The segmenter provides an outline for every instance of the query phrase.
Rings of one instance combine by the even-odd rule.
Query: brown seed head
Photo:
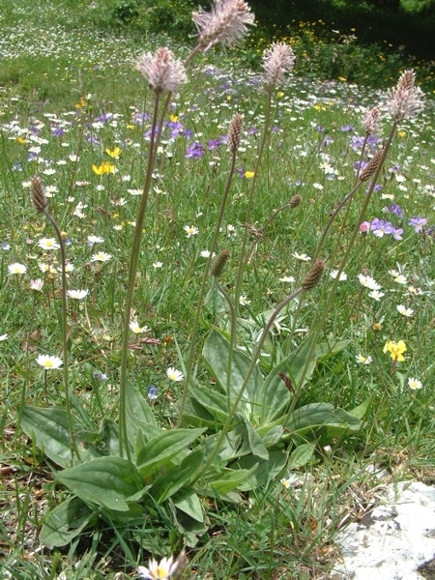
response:
[[[294,196],[293,196],[289,203],[289,205],[291,208],[295,208],[296,207],[300,204],[302,199],[301,195],[297,194]]]
[[[375,154],[362,171],[359,177],[362,182],[366,181],[375,173],[378,168],[384,154],[384,148]]]
[[[237,150],[240,144],[242,128],[243,120],[243,115],[237,113],[233,116],[228,132],[228,143],[230,151],[233,152]]]
[[[305,291],[310,290],[317,286],[321,279],[325,266],[325,261],[318,259],[312,266],[310,270],[302,282],[301,286]]]
[[[31,178],[31,183],[30,194],[33,205],[37,211],[43,212],[47,205],[47,203],[42,183],[38,177],[35,176]]]
[[[228,249],[224,249],[217,255],[213,262],[211,266],[211,273],[214,277],[218,278],[220,277],[227,262],[230,256],[230,253]]]

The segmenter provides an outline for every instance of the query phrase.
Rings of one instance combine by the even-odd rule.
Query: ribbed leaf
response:
[[[82,500],[116,511],[127,511],[129,507],[127,501],[143,489],[142,479],[135,465],[126,459],[121,457],[105,456],[78,465],[60,472],[56,479]]]
[[[35,437],[36,444],[53,462],[62,467],[66,467],[72,464],[71,449],[71,439],[67,413],[62,409],[54,407],[50,408],[25,407],[22,412],[21,419],[21,427],[26,434],[30,437]],[[77,445],[79,449],[80,457],[81,462],[100,456],[101,452],[93,445],[88,445],[85,436],[85,426],[77,419],[73,417],[73,428],[76,434]],[[81,442],[85,444],[80,445]]]
[[[137,458],[137,462],[140,472],[147,478],[160,468],[165,465],[169,464],[172,459],[187,447],[207,429],[201,428],[199,429],[177,429],[166,431],[152,438],[140,451]]]
[[[223,393],[226,393],[229,347],[229,342],[221,333],[214,329],[210,333],[203,348],[203,355],[207,364],[217,381]],[[232,354],[231,378],[230,383],[230,394],[233,401],[238,395],[246,377],[252,360],[245,354],[235,349]],[[256,399],[256,392],[262,389],[263,382],[263,378],[259,369],[256,366],[249,379],[240,404],[240,410],[246,414],[250,415],[253,403]]]
[[[90,508],[79,498],[74,497],[65,501],[49,512],[44,521],[39,538],[42,544],[51,549],[55,547],[65,546],[78,535],[90,522],[95,512]]]

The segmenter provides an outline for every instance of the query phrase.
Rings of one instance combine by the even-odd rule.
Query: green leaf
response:
[[[267,460],[260,461],[256,470],[241,484],[237,487],[241,491],[249,491],[266,485],[277,477],[286,465],[288,458],[287,452],[282,450],[275,450],[269,452],[269,459]],[[250,470],[255,466],[259,459],[251,455],[243,457],[237,462],[240,469]]]
[[[226,393],[229,349],[229,342],[220,332],[215,329],[210,332],[203,349],[203,355],[211,373],[213,374],[223,392]],[[231,378],[230,383],[230,396],[233,402],[239,393],[249,369],[252,360],[245,354],[235,349],[232,354]],[[262,375],[258,367],[255,367],[249,379],[245,390],[243,394],[239,409],[249,415],[252,410],[252,403],[255,401],[257,389],[262,389],[263,381]]]
[[[322,343],[317,345],[315,351],[315,355],[316,359],[322,358],[326,356],[334,355],[340,352],[346,348],[349,344],[351,340],[342,340],[340,341],[331,341],[331,343]]]
[[[209,481],[209,486],[217,493],[222,494],[227,493],[237,488],[247,480],[255,471],[260,463],[257,462],[249,469],[226,470],[226,473],[218,479]]]
[[[256,411],[259,415],[259,419],[261,426],[275,421],[279,416],[283,416],[286,407],[294,396],[294,393],[288,389],[280,375],[280,373],[287,375],[295,391],[301,388],[305,382],[311,375],[315,367],[317,352],[315,348],[313,348],[315,337],[314,335],[310,335],[299,345],[297,349],[284,359],[279,362],[270,372],[266,378],[262,388],[257,391],[257,396],[256,400],[257,404]],[[318,355],[324,354],[324,350],[320,348]]]
[[[213,428],[216,424],[215,419],[212,414],[207,411],[201,404],[192,397],[187,400],[184,410],[182,420],[182,425],[186,427],[203,427],[207,426]]]
[[[187,447],[207,429],[201,428],[199,429],[175,429],[164,432],[152,438],[138,453],[137,462],[140,471],[144,476],[148,478],[157,470],[163,466],[169,464],[172,459]]]
[[[120,455],[118,426],[112,421],[110,419],[104,418],[101,423],[100,433],[104,447],[105,452],[109,455],[116,456]]]
[[[269,454],[261,438],[256,431],[248,419],[244,416],[240,415],[243,422],[244,431],[245,431],[244,437],[247,441],[249,448],[253,455],[259,458],[268,460]]]
[[[133,449],[137,439],[139,429],[146,433],[150,426],[157,426],[153,411],[146,400],[133,385],[129,384],[127,385],[126,402],[127,426],[128,438]]]
[[[75,496],[65,501],[49,512],[44,521],[39,538],[42,544],[50,549],[67,545],[72,540],[83,531],[82,530],[88,526],[92,518],[97,514],[80,499]]]
[[[296,389],[300,389],[303,385],[310,377],[316,365],[316,358],[314,345],[316,339],[315,332],[311,335],[309,335],[287,359],[291,375]]]
[[[319,438],[320,434],[322,439],[322,443],[326,444],[336,437],[342,436],[350,431],[357,432],[361,427],[361,421],[345,411],[341,409],[335,409],[332,404],[324,403],[313,403],[295,410],[291,417],[287,427],[291,437],[296,443],[307,442],[307,439]]]
[[[290,364],[293,360],[293,354],[284,359],[270,371],[264,382],[263,386],[257,393],[255,412],[259,414],[259,421],[261,426],[266,425],[274,421],[279,416],[283,416],[285,408],[292,399],[294,395],[289,391],[279,373],[282,373],[289,376],[291,383],[295,385],[295,379],[292,375],[292,371]]]
[[[289,464],[289,469],[296,469],[304,466],[310,462],[314,454],[316,446],[315,443],[306,443],[298,446],[291,454]]]
[[[150,495],[154,497],[159,504],[163,502],[173,495],[194,477],[199,471],[203,464],[204,454],[204,449],[198,449],[186,456],[179,466],[173,466],[167,469],[163,475],[158,476],[149,491]]]
[[[141,476],[135,465],[126,459],[120,457],[106,456],[95,459],[65,470],[59,473],[56,478],[61,483],[67,487],[70,491],[83,500],[116,511],[126,511],[130,508],[127,502],[142,490],[143,484]]]
[[[227,401],[225,396],[210,389],[205,389],[198,386],[191,385],[190,390],[191,396],[213,416],[215,423],[224,424],[228,417]]]
[[[364,400],[361,404],[349,412],[349,414],[359,419],[363,419],[370,405],[372,398],[370,395],[368,398]]]
[[[172,497],[172,501],[175,507],[195,520],[202,523],[204,522],[204,516],[200,501],[196,493],[189,489],[182,489],[177,494]]]
[[[21,427],[26,434],[30,437],[35,437],[37,447],[43,451],[53,462],[62,467],[66,467],[72,464],[71,451],[71,440],[67,413],[62,409],[54,407],[49,408],[23,407],[21,418]],[[76,440],[80,455],[80,461],[85,461],[103,455],[94,445],[88,445],[85,435],[83,424],[77,419],[73,417],[73,428],[76,434]],[[82,432],[83,436],[79,434]]]
[[[231,458],[238,457],[239,452],[244,454],[249,452],[249,447],[241,451],[242,437],[239,427],[227,433],[222,443],[214,463],[221,463],[226,464]],[[205,438],[201,445],[205,450],[205,462],[214,451],[216,445],[220,435],[220,433],[216,433]]]
[[[284,431],[282,425],[274,425],[263,434],[262,432],[259,433],[266,448],[272,447],[278,443],[282,438]]]

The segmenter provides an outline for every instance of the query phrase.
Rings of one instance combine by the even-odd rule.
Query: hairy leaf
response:
[[[91,460],[65,470],[57,475],[56,479],[82,500],[116,511],[126,511],[130,508],[127,502],[142,490],[143,484],[141,476],[135,465],[125,458],[110,456],[106,456]]]

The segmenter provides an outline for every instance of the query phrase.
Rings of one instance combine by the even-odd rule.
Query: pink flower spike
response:
[[[186,82],[187,78],[184,66],[181,60],[177,59],[172,52],[166,47],[157,48],[155,55],[149,52],[143,55],[137,64],[136,67],[151,85],[156,92],[161,92],[165,90],[175,92],[181,84]]]
[[[418,114],[424,107],[423,93],[421,89],[415,86],[415,71],[411,69],[403,72],[399,79],[395,89],[390,89],[387,93],[387,106],[392,116],[395,121],[400,121],[407,117]]]
[[[209,49],[218,42],[228,45],[239,42],[248,32],[247,25],[254,25],[254,15],[251,11],[249,5],[243,0],[215,0],[210,12],[204,11],[201,7],[199,10],[192,13],[192,18],[198,30],[200,39],[199,46],[204,52]]]
[[[262,66],[265,70],[265,74],[268,84],[275,85],[276,83],[285,81],[285,74],[291,72],[295,61],[295,57],[291,47],[283,42],[278,43],[274,43],[264,51],[262,61]]]
[[[377,108],[373,108],[365,112],[362,123],[367,135],[369,135],[376,132],[378,128],[379,124],[380,116],[381,116],[380,112]]]

